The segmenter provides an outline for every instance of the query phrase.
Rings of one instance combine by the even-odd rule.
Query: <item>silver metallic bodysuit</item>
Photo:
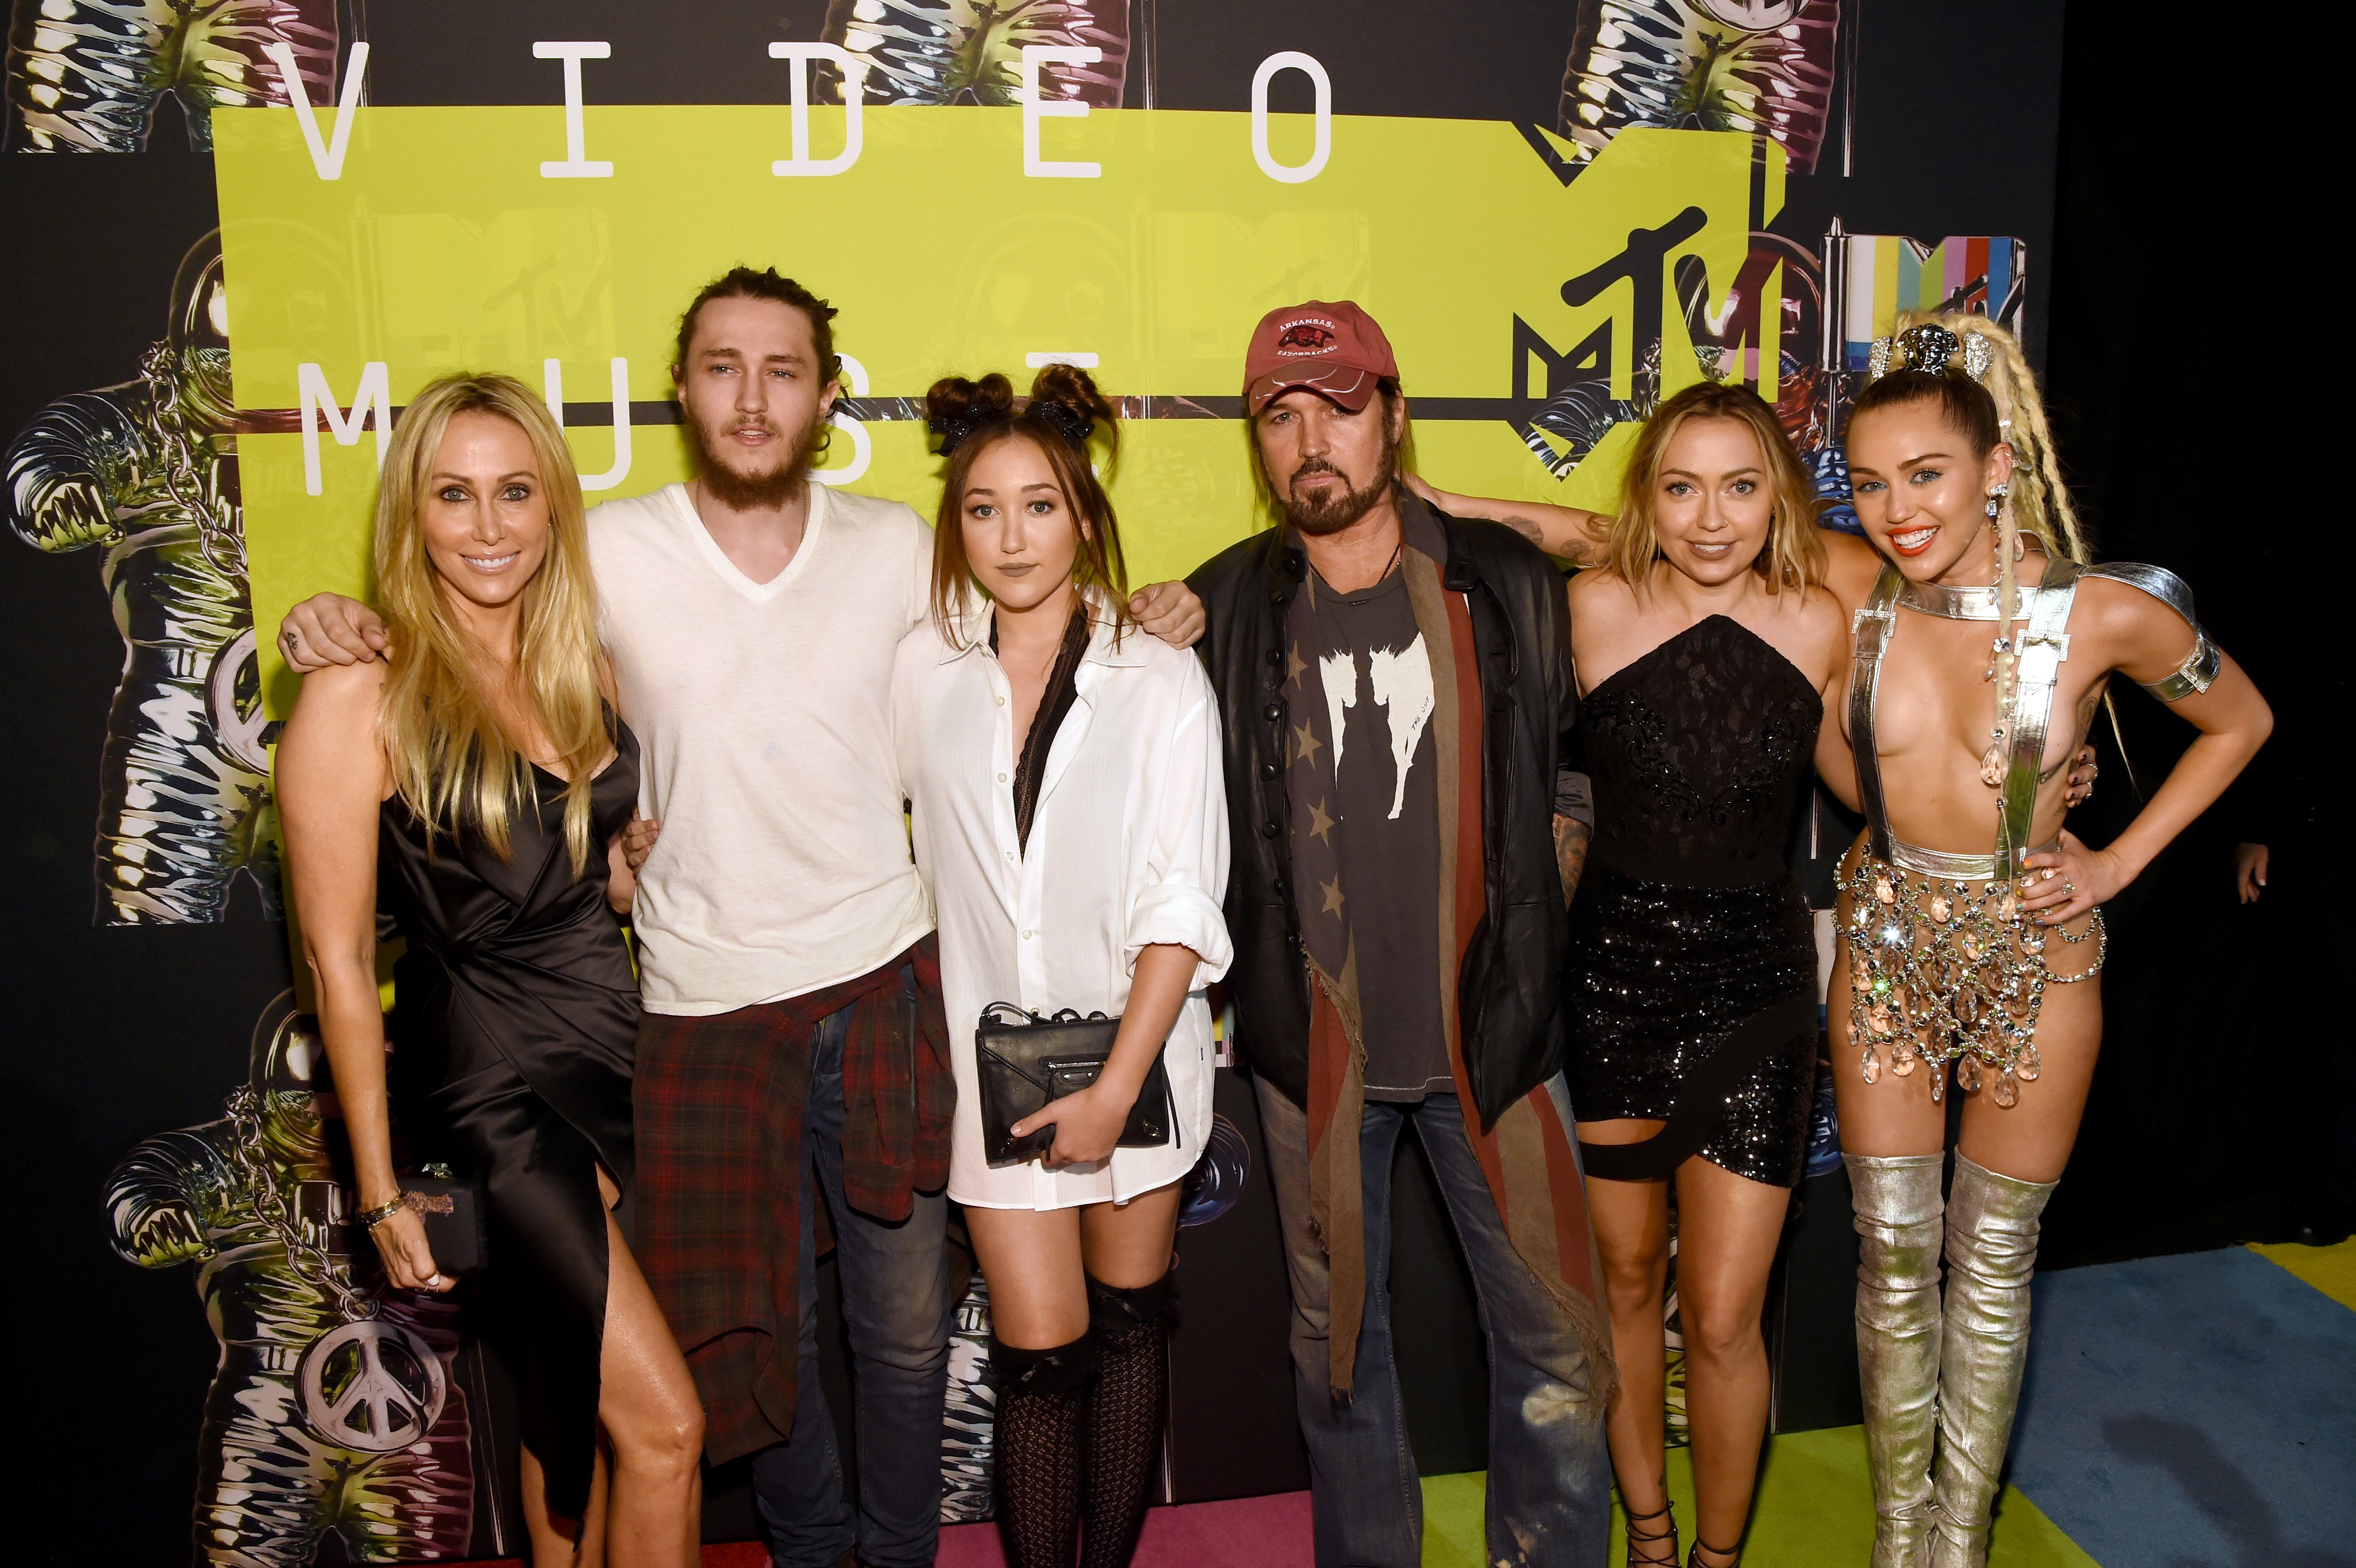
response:
[[[269,918],[282,918],[276,844],[265,823],[270,788],[253,626],[246,574],[217,235],[199,244],[181,268],[171,335],[147,352],[142,380],[64,398],[40,412],[5,454],[5,513],[18,537],[50,554],[101,549],[101,576],[126,650],[103,751],[97,839],[98,924],[121,925],[220,921],[238,872],[252,875]]]
[[[327,1534],[341,1536],[346,1562],[418,1562],[466,1557],[471,1543],[475,1484],[469,1410],[452,1365],[461,1345],[460,1306],[447,1298],[392,1291],[350,1310],[351,1192],[337,1178],[319,1104],[326,1055],[314,1024],[282,995],[256,1029],[250,1083],[232,1096],[227,1119],[154,1136],[135,1147],[108,1180],[105,1197],[117,1254],[147,1269],[198,1263],[195,1283],[221,1350],[203,1412],[194,1522],[195,1561],[225,1568],[289,1568],[314,1561]]]
[[[2043,765],[2055,686],[2071,641],[2066,628],[2077,585],[2087,577],[2110,578],[2147,592],[2181,614],[2196,635],[2195,648],[2176,672],[2147,688],[2163,702],[2206,690],[2220,668],[2220,655],[2196,621],[2190,588],[2164,569],[2126,562],[2085,566],[2052,556],[2038,585],[2022,585],[2014,628],[2018,655],[1995,854],[1959,854],[1902,843],[1890,834],[1874,734],[1879,671],[1901,607],[1951,619],[1998,621],[1996,588],[1956,588],[1910,583],[1888,565],[1858,615],[1848,723],[1868,836],[1841,881],[1850,905],[1842,929],[1850,960],[1850,1038],[1867,1082],[1933,1064],[1933,1099],[1942,1098],[1946,1063],[1956,1062],[1956,1082],[1967,1093],[1990,1076],[1997,1105],[2015,1104],[2019,1084],[2039,1076],[2035,1026],[2046,985],[2083,982],[2101,972],[2107,937],[2099,907],[2072,928],[2038,925],[2021,906],[2027,856],[2056,847],[2029,842],[2039,788],[2052,775]],[[2094,940],[2093,962],[2063,974],[2046,956],[2050,931],[2069,948]]]
[[[276,66],[263,51],[276,42],[292,48],[307,96],[314,104],[333,102],[337,32],[336,0],[20,0],[8,51],[7,92],[16,129],[9,141],[15,150],[135,152],[145,147],[157,102],[166,93],[178,98],[196,150],[211,148],[210,113],[215,107],[286,104],[289,101]]]
[[[1049,102],[1082,102],[1102,109],[1122,105],[1130,44],[1129,0],[831,0],[822,37],[867,64],[864,102],[877,103],[1012,105],[1020,102],[1022,50],[1025,45],[1098,48],[1104,58],[1095,64],[1044,64],[1039,72],[1041,97]],[[839,81],[819,96],[840,102]]]

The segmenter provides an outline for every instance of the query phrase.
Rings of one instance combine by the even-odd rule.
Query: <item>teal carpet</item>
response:
[[[2171,1568],[2356,1568],[2356,1312],[2251,1250],[2233,1249],[2058,1273],[2038,1280],[2031,1356],[2009,1478],[2100,1563]]]
[[[2356,1240],[2333,1248],[2233,1249],[2040,1275],[2029,1378],[1992,1541],[1989,1568],[2356,1568]],[[1748,1568],[1864,1568],[1873,1520],[1859,1427],[1771,1438],[1744,1561]],[[1428,1477],[1425,1568],[1482,1568],[1482,1477]],[[1693,1519],[1690,1466],[1683,1450],[1671,1450],[1670,1489],[1683,1520]],[[1616,1510],[1610,1563],[1623,1560]]]

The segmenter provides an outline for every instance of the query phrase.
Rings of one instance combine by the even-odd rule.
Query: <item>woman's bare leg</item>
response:
[[[593,1457],[593,1471],[585,1517],[579,1520],[565,1520],[551,1514],[546,1506],[544,1471],[535,1454],[526,1445],[520,1455],[521,1499],[533,1568],[603,1568],[605,1558],[605,1520],[610,1477],[608,1457],[601,1437]]]
[[[1082,1254],[1080,1210],[1044,1210],[968,1207],[965,1214],[977,1261],[983,1272],[991,1302],[992,1336],[1006,1346],[1028,1349],[1049,1349],[1078,1340],[1089,1326]]]
[[[2018,1103],[2008,1108],[1997,1106],[1987,1085],[1965,1096],[1958,1151],[1987,1170],[2019,1180],[2042,1183],[2057,1182],[2066,1165],[2079,1128],[2099,1054],[2103,1025],[2099,980],[2070,984],[2047,983],[2034,1037],[2042,1067],[2037,1080],[2020,1083]],[[2075,967],[2053,951],[2062,944],[2054,939],[2046,950],[2058,968]]]
[[[1750,1180],[1695,1155],[1678,1168],[1678,1297],[1686,1355],[1689,1429],[1697,1496],[1693,1540],[1699,1568],[1719,1568],[1712,1559],[1739,1549],[1749,1518],[1768,1415],[1769,1371],[1762,1325],[1768,1280],[1792,1197],[1789,1189]]]
[[[968,1207],[968,1229],[991,1296],[992,1378],[997,1391],[996,1509],[1009,1568],[1074,1568],[1080,1525],[1080,1470],[1087,1391],[1097,1369],[1082,1256],[1080,1215],[1072,1208],[1045,1211]]]
[[[1147,1285],[1162,1278],[1172,1267],[1180,1192],[1178,1182],[1139,1195],[1124,1206],[1107,1203],[1088,1205],[1081,1210],[1082,1252],[1087,1274],[1104,1284],[1129,1290]]]
[[[1606,1436],[1623,1507],[1633,1518],[1651,1520],[1637,1530],[1662,1537],[1650,1550],[1636,1544],[1631,1560],[1675,1563],[1677,1553],[1667,1538],[1668,1520],[1650,1518],[1665,1510],[1665,1298],[1668,1248],[1668,1191],[1666,1180],[1621,1181],[1589,1176],[1587,1186],[1590,1217],[1599,1248],[1620,1388],[1607,1412]],[[1655,1120],[1622,1119],[1578,1123],[1578,1138],[1591,1144],[1625,1144],[1649,1137],[1664,1124]]]
[[[609,1284],[602,1360],[601,1421],[614,1460],[605,1511],[605,1560],[615,1568],[696,1568],[701,1561],[701,1466],[704,1432],[703,1413],[691,1372],[620,1230],[608,1215]]]

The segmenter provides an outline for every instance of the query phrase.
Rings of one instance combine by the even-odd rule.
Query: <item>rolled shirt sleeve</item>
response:
[[[1199,990],[1224,976],[1234,956],[1220,902],[1228,876],[1229,844],[1216,704],[1206,677],[1193,666],[1191,700],[1184,705],[1162,758],[1161,789],[1146,793],[1153,801],[1151,822],[1137,825],[1151,832],[1144,877],[1131,901],[1125,940],[1124,965],[1132,975],[1140,950],[1151,944],[1182,945],[1193,950],[1201,961],[1189,989]]]

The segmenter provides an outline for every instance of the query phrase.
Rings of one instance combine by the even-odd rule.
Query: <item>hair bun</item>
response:
[[[1015,399],[1012,384],[1004,375],[992,371],[977,381],[961,377],[946,377],[937,381],[927,392],[926,404],[928,420],[936,423],[969,425],[991,420],[1011,417]]]
[[[1115,409],[1086,370],[1065,363],[1051,363],[1041,368],[1031,385],[1030,403],[1033,406],[1043,403],[1059,404],[1076,417],[1071,423],[1084,430],[1090,423],[1111,423],[1117,416]]]

